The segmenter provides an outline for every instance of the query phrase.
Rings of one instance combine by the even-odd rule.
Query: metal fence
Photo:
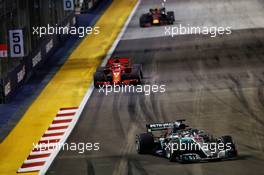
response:
[[[67,36],[63,35],[49,35],[41,37],[33,34],[33,26],[47,26],[47,24],[53,25],[64,26],[68,25],[73,26],[76,20],[74,11],[65,11],[63,5],[63,0],[0,0],[0,44],[8,44],[8,31],[11,29],[23,29],[25,57],[21,58],[0,58],[0,103],[7,103],[19,90],[19,89],[32,74],[37,71],[38,68],[42,66],[52,53],[53,54],[57,47],[62,44]],[[82,9],[84,12],[88,12],[94,8],[102,0],[75,0],[75,5]]]
[[[37,68],[43,64],[48,57],[62,41],[65,36],[55,35],[49,35],[41,37],[33,34],[33,26],[46,26],[46,24],[63,26],[68,24],[73,25],[74,11],[64,11],[62,0],[0,0],[0,19],[1,23],[0,28],[0,44],[8,44],[8,31],[11,29],[22,29],[24,37],[24,45],[25,57],[21,58],[0,58],[0,103],[7,102],[12,97],[25,81]]]
[[[17,93],[23,84],[49,57],[64,40],[68,36],[62,35],[49,35],[41,37],[33,35],[33,26],[47,26],[47,24],[51,25],[64,26],[68,25],[73,26],[76,20],[74,11],[64,11],[63,0],[0,0],[0,19],[1,23],[0,28],[0,44],[8,44],[8,30],[16,28],[19,28],[23,30],[24,38],[24,43],[25,57],[21,58],[0,58],[0,103],[6,103],[11,99],[13,95]],[[83,9],[83,12],[88,12],[94,8],[102,0],[74,0],[76,6]]]

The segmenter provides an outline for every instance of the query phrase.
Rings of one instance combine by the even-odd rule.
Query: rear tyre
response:
[[[140,78],[143,79],[142,65],[140,64],[135,64],[134,63],[133,68],[138,70],[139,72]]]
[[[148,23],[149,24],[150,23],[149,18],[150,17],[146,14],[143,14],[140,18],[140,27],[146,27]]]
[[[136,139],[136,147],[137,151],[139,154],[143,154],[152,153],[154,146],[154,139],[152,135],[153,134],[147,133],[143,133],[139,135],[138,135]]]
[[[105,68],[106,67],[98,67],[96,71],[97,72],[104,72]]]
[[[225,146],[224,148],[227,152],[227,158],[233,158],[237,156],[237,153],[236,146],[231,136],[227,135],[221,137],[220,138],[222,142]]]
[[[173,11],[169,11],[168,13],[167,11],[167,15],[169,24],[173,24],[175,21],[175,16]]]
[[[176,155],[177,155],[175,151],[175,147],[173,142],[168,142],[170,143],[166,143],[170,145],[168,149],[167,146],[165,150],[164,149],[166,156],[166,158],[171,162],[175,162],[176,160]]]
[[[94,86],[95,88],[99,88],[98,82],[104,82],[106,80],[105,76],[103,72],[95,72],[94,77]]]
[[[141,84],[141,80],[140,71],[136,70],[131,72],[129,77],[131,81],[132,80],[136,80],[137,81],[132,84],[135,85]]]
[[[141,77],[141,73],[142,75],[140,67],[133,67],[131,72],[130,75],[129,79],[132,80],[137,80],[137,82],[133,85],[141,84],[142,78]]]
[[[166,157],[168,158],[170,162],[175,162],[176,160],[176,154],[169,150],[166,152]]]
[[[145,25],[146,18],[145,15],[142,15],[140,18],[139,23],[140,21],[140,27],[144,27]]]
[[[227,147],[226,146],[227,144],[230,145],[232,146],[230,147],[235,146],[233,140],[231,136],[227,135],[223,136],[220,137],[220,138],[223,144],[224,142],[225,146],[225,150]]]

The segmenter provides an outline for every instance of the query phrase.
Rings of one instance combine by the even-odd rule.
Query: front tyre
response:
[[[153,134],[147,133],[144,133],[137,135],[136,142],[136,148],[138,153],[140,154],[144,154],[151,153],[153,151],[154,145],[154,139],[152,135]]]
[[[166,156],[170,162],[175,162],[176,160],[176,154],[171,151],[167,151],[166,154]]]

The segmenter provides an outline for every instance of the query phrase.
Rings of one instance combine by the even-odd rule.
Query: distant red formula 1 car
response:
[[[164,7],[162,8],[150,9],[148,13],[141,15],[140,20],[140,27],[148,27],[152,26],[169,25],[174,23],[175,19],[174,12],[172,11],[168,11],[168,13]]]
[[[143,77],[142,70],[142,65],[140,64],[135,64],[131,65],[129,58],[110,58],[107,63],[108,64],[104,67],[99,67],[94,74],[94,86],[95,88],[99,88],[100,86],[109,85],[135,85],[140,84]]]

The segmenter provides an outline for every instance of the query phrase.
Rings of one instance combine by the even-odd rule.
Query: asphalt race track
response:
[[[247,175],[260,174],[264,172],[264,91],[264,0],[222,0],[214,1],[176,0],[172,2],[168,1],[169,8],[175,7],[176,20],[186,23],[193,21],[200,25],[207,25],[211,19],[215,25],[234,25],[233,34],[214,38],[203,35],[180,35],[173,38],[161,36],[155,32],[162,32],[165,27],[157,27],[149,29],[139,29],[136,22],[143,9],[147,10],[156,5],[160,1],[144,0],[141,4],[138,11],[134,16],[123,38],[114,52],[114,56],[123,56],[132,58],[132,62],[143,64],[144,84],[166,84],[166,93],[153,93],[147,96],[143,93],[113,93],[106,95],[98,90],[94,91],[77,125],[66,143],[79,143],[96,142],[100,143],[100,151],[87,151],[83,154],[72,151],[62,151],[51,166],[47,174],[80,175],[84,174],[93,175],[119,174],[138,175],[170,175],[174,174],[189,175],[221,175],[225,174],[240,175]],[[188,164],[170,163],[167,159],[148,155],[137,155],[135,148],[135,135],[145,130],[145,123],[169,121],[185,118],[190,126],[203,129],[217,136],[226,135],[232,135],[236,142],[239,153],[238,160],[215,162]],[[202,16],[208,16],[198,21],[200,9],[205,4]],[[222,13],[222,7],[228,7],[225,14],[218,18],[213,17]],[[143,38],[141,30],[148,31],[149,35]],[[185,18],[178,19],[177,15],[182,13],[186,14]],[[178,6],[189,8],[189,19],[186,11]],[[242,10],[238,8],[242,4],[246,5]],[[237,16],[240,16],[239,21],[235,21]],[[213,10],[214,15],[210,16]]]

